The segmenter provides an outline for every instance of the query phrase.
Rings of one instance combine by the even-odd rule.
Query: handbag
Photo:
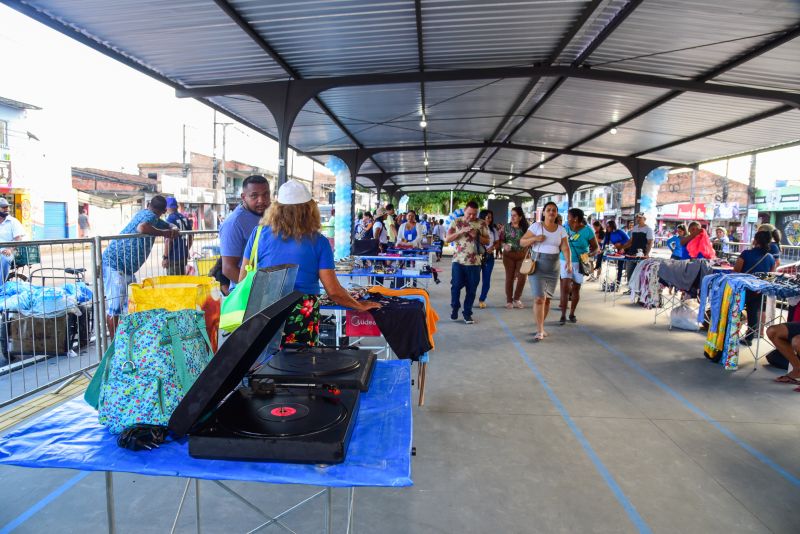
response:
[[[521,265],[519,270],[520,274],[527,275],[535,274],[536,266],[539,254],[539,247],[537,247],[536,255],[532,259],[531,254],[532,247],[529,247],[526,252],[526,255]]]
[[[258,260],[258,247],[262,226],[258,226],[256,232],[253,247],[250,256],[251,263],[245,266],[246,274],[245,278],[238,283],[222,303],[219,327],[227,332],[231,332],[237,328],[242,324],[250,294]]]
[[[594,269],[594,264],[589,254],[585,253],[579,256],[579,274],[586,276],[591,275]]]
[[[170,312],[160,308],[123,316],[112,344],[107,351],[85,395],[86,401],[97,406],[100,423],[117,435],[130,426],[143,424],[166,426],[173,412],[213,356],[202,312],[191,310]]]

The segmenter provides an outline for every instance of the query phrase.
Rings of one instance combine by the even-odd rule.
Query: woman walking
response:
[[[510,223],[503,225],[501,238],[503,252],[502,259],[505,272],[505,278],[506,308],[523,308],[521,297],[527,277],[519,272],[526,253],[526,248],[520,244],[521,237],[528,231],[528,224],[521,207],[516,206],[512,209]],[[514,286],[516,280],[516,289]]]
[[[536,265],[534,273],[530,275],[531,289],[535,300],[534,309],[534,315],[537,330],[533,341],[539,341],[548,335],[544,328],[544,321],[549,312],[551,299],[554,293],[560,268],[559,251],[563,254],[565,261],[565,272],[570,275],[573,269],[572,258],[565,228],[557,224],[558,208],[554,202],[549,202],[544,206],[543,215],[543,221],[534,223],[519,241],[522,246],[533,246],[532,251],[536,260]]]
[[[485,221],[488,229],[489,237],[489,243],[486,245],[481,264],[481,289],[479,297],[479,309],[487,308],[485,302],[490,289],[491,277],[495,261],[495,252],[500,244],[498,228],[493,224],[493,212],[490,210],[481,210],[477,218]]]
[[[584,280],[584,275],[590,274],[582,268],[582,263],[591,263],[589,257],[597,252],[599,248],[595,233],[586,223],[584,213],[581,209],[573,208],[568,211],[566,230],[572,264],[571,272],[566,271],[566,262],[571,260],[562,253],[561,258],[561,273],[560,307],[562,311],[559,323],[563,326],[566,322],[567,304],[570,306],[569,320],[572,324],[577,322],[575,311],[579,302],[581,285]]]

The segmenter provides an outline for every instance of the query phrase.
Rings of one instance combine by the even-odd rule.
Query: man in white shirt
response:
[[[0,243],[4,242],[21,241],[25,235],[24,228],[19,220],[9,214],[10,204],[5,198],[0,197]],[[4,283],[8,276],[14,257],[14,248],[2,247],[0,250],[0,276],[2,276],[0,283]]]

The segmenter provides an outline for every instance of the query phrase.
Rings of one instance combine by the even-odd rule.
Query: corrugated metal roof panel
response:
[[[478,153],[478,149],[462,149],[460,150],[433,150],[428,153],[429,170],[466,169]],[[425,170],[424,161],[425,157],[422,151],[407,151],[403,152],[380,153],[375,155],[374,159],[388,170],[398,170],[402,169],[412,171],[417,170],[421,172]]]
[[[716,78],[715,81],[766,88],[775,88],[793,91],[797,91],[800,86],[800,39],[795,39],[727,73]]]
[[[291,131],[290,143],[300,150],[316,150],[320,149],[355,148],[356,146],[353,142],[322,110],[314,101],[310,101],[299,114]],[[345,118],[341,121],[351,131],[363,125]]]
[[[434,69],[469,68],[487,66],[528,64],[547,60],[556,44],[578,18],[587,1],[567,0],[551,0],[546,2],[514,1],[500,3],[481,0],[423,0],[422,5],[422,17],[426,68]]]
[[[590,56],[590,65],[657,74],[696,77],[763,42],[769,33],[783,30],[800,19],[800,4],[793,0],[655,0],[642,3],[626,21]]]
[[[288,63],[305,77],[405,70],[416,70],[418,64],[415,15],[413,2],[403,1],[342,0],[334,2],[326,0],[293,1],[231,0],[231,4],[250,24]]]
[[[114,50],[134,59],[145,66],[184,85],[232,84],[286,78],[285,72],[248,38],[245,33],[212,2],[205,0],[183,0],[179,2],[114,0],[42,0],[27,3],[55,18],[76,24],[83,33],[102,43],[110,43]]]

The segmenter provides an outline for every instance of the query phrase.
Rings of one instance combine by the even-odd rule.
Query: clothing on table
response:
[[[518,252],[523,251],[527,248],[520,245],[520,240],[525,233],[524,229],[517,227],[513,227],[509,222],[503,226],[503,232],[502,232],[504,244],[510,245],[510,252]]]
[[[270,226],[264,226],[261,232],[258,248],[258,257],[255,262],[256,268],[262,268],[285,264],[297,264],[298,268],[294,289],[310,295],[318,295],[320,290],[319,269],[334,269],[335,266],[329,240],[319,233],[315,233],[311,236],[305,236],[301,239],[285,239],[278,235],[274,234]],[[256,231],[255,229],[246,244],[243,261],[248,261],[253,247]]]
[[[662,261],[657,259],[646,259],[637,262],[628,281],[631,302],[638,302],[648,309],[659,306],[661,288],[659,281],[659,272],[662,265]]]
[[[289,344],[304,344],[310,346],[315,346],[319,344],[319,331],[321,318],[320,311],[320,297],[316,294],[305,294],[289,314],[284,324],[281,346]]]
[[[530,226],[527,232],[534,236],[544,235],[545,240],[541,242],[532,244],[532,253],[549,254],[554,254],[559,255],[561,244],[562,239],[569,238],[564,227],[559,225],[555,230],[551,232],[545,229],[544,225],[540,222],[536,222]]]
[[[102,256],[103,263],[110,266],[114,270],[128,274],[135,274],[145,262],[151,251],[155,237],[149,235],[141,237],[116,239],[112,240]],[[137,227],[144,222],[162,230],[169,229],[169,225],[149,209],[144,209],[135,214],[130,221],[119,234],[134,234],[138,233]]]
[[[368,300],[381,304],[381,308],[370,310],[376,324],[389,345],[398,358],[418,361],[421,356],[433,349],[428,330],[424,303],[418,300],[400,298],[371,293]]]
[[[480,266],[481,262],[478,252],[477,247],[480,236],[488,236],[488,228],[480,222],[476,220],[468,222],[462,217],[458,217],[452,222],[448,231],[458,231],[467,227],[472,228],[469,232],[461,235],[456,239],[451,242],[455,250],[453,256],[452,262],[466,266]]]
[[[771,272],[775,268],[776,259],[771,253],[759,248],[755,248],[742,251],[740,257],[743,261],[742,273],[750,274]]]
[[[539,253],[537,260],[535,272],[529,276],[531,291],[534,298],[541,297],[552,298],[557,287],[560,267],[559,253]]]
[[[472,309],[476,295],[478,285],[480,281],[481,269],[480,262],[476,265],[467,265],[453,261],[451,265],[451,309],[456,315],[461,307],[460,294],[462,288],[466,288],[463,305],[463,317],[466,319],[472,319]]]
[[[668,260],[662,262],[657,275],[665,286],[671,287],[688,293],[691,298],[696,298],[699,293],[702,280],[705,276],[711,274],[713,270],[709,262],[705,261],[684,261]]]
[[[373,286],[368,289],[368,293],[375,293],[390,296],[402,297],[407,296],[422,296],[425,300],[425,308],[427,329],[431,346],[431,350],[435,348],[434,335],[438,329],[437,324],[439,319],[439,315],[433,307],[428,293],[425,289],[417,288],[391,289],[380,286]]]
[[[508,251],[504,252],[502,259],[505,272],[505,291],[507,304],[520,300],[522,295],[527,278],[527,276],[520,273],[520,269],[526,255],[524,250]]]
[[[246,243],[259,223],[261,216],[247,209],[244,205],[240,204],[234,210],[224,221],[219,231],[221,256],[234,257],[242,258],[244,254]]]

